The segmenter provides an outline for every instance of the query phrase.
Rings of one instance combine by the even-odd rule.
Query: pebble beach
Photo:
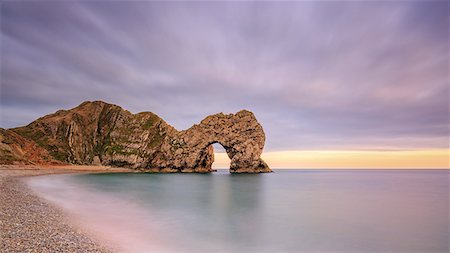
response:
[[[76,222],[72,221],[62,210],[39,197],[28,188],[23,180],[24,177],[65,173],[102,172],[119,172],[124,171],[114,169],[99,167],[77,166],[69,166],[57,168],[40,167],[6,166],[0,166],[0,244],[1,252],[113,252],[115,251],[89,236],[87,232],[76,226]]]

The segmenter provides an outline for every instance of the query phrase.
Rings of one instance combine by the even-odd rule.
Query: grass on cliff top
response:
[[[145,122],[142,127],[145,130],[147,130],[151,128],[158,122],[159,118],[157,115],[153,114],[152,114]]]

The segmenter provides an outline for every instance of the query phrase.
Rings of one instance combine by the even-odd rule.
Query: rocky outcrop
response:
[[[244,110],[234,114],[226,115],[222,113],[209,116],[196,125],[184,131],[176,132],[170,135],[166,140],[161,147],[161,151],[166,155],[166,160],[155,159],[151,162],[158,167],[169,167],[184,171],[206,172],[211,170],[211,165],[214,159],[212,145],[214,143],[218,143],[222,145],[226,151],[230,159],[230,171],[238,173],[243,172],[269,172],[270,170],[266,163],[260,157],[264,146],[265,136],[262,127],[257,121],[253,113]]]
[[[117,106],[99,101],[83,103],[77,107],[70,110],[61,110],[53,114],[45,116],[24,127],[10,129],[26,138],[32,140],[47,151],[55,159],[75,164],[98,164],[129,167],[141,170],[156,172],[211,172],[214,159],[212,144],[219,143],[224,147],[231,160],[230,172],[239,173],[255,173],[271,171],[267,165],[260,157],[264,146],[265,136],[262,128],[252,113],[244,110],[234,114],[225,115],[221,113],[209,116],[199,123],[184,131],[178,131],[152,112],[133,114]]]
[[[28,139],[24,138],[13,131],[0,128],[0,164],[15,164],[19,165],[44,164],[53,165],[58,164],[62,164],[63,162],[55,160],[48,152],[33,141]]]

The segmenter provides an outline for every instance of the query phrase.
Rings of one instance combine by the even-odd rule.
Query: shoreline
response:
[[[103,242],[92,236],[80,226],[77,226],[76,221],[60,208],[40,197],[32,190],[30,189],[22,179],[29,177],[57,174],[84,173],[104,173],[129,172],[132,170],[126,169],[105,167],[101,166],[42,166],[8,165],[0,165],[0,247],[3,252],[115,252],[116,250],[107,246],[107,243]]]

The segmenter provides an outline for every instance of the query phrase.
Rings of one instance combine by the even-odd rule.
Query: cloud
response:
[[[114,2],[110,3],[94,2],[6,2],[1,5],[2,27],[1,97],[2,109],[1,127],[13,127],[26,124],[38,117],[62,108],[70,108],[86,100],[103,100],[120,105],[134,112],[154,111],[179,129],[187,128],[209,114],[223,111],[229,113],[245,108],[253,111],[264,127],[267,135],[267,150],[334,148],[448,148],[449,107],[448,102],[448,3],[386,2],[200,2]]]

